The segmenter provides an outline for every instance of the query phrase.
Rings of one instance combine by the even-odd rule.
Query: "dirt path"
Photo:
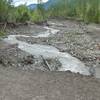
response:
[[[100,81],[95,79],[91,77],[84,77],[80,75],[76,74],[73,74],[69,72],[46,72],[36,71],[31,73],[29,72],[24,72],[12,70],[9,70],[0,68],[0,100],[100,100]]]

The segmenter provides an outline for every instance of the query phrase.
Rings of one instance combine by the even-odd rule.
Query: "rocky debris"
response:
[[[9,63],[10,65],[10,61],[6,60],[8,59],[3,56],[1,56],[0,59],[0,64],[2,64],[4,66],[8,66]]]
[[[59,69],[62,65],[58,59],[57,58],[53,59],[47,58],[49,59],[44,59],[42,56],[43,61],[45,65],[45,69],[46,68],[50,71],[58,71]]]
[[[36,25],[37,24],[33,25],[27,25],[29,26],[25,25],[20,25],[17,27],[11,28],[11,27],[6,29],[8,35],[22,34],[27,35],[34,35],[32,34],[36,35],[42,31],[43,32],[46,30],[42,27],[44,26]]]
[[[58,71],[59,69],[62,65],[58,59],[56,58],[54,59],[46,59],[46,60],[50,66],[50,71]]]
[[[88,29],[87,25],[83,23],[68,20],[68,21],[63,20],[63,21],[60,20],[58,21],[54,19],[53,21],[47,23],[50,25],[49,27],[55,28],[60,30],[61,31],[54,35],[51,35],[53,36],[42,38],[44,37],[36,38],[31,37],[31,35],[33,36],[34,33],[34,36],[40,33],[40,35],[42,30],[42,33],[46,31],[47,30],[44,30],[43,26],[34,25],[30,25],[26,27],[27,26],[22,26],[9,30],[11,31],[10,34],[15,34],[17,32],[18,34],[22,34],[30,36],[30,37],[17,37],[18,40],[27,42],[31,44],[36,44],[51,45],[55,47],[61,51],[62,52],[67,52],[71,54],[73,56],[79,59],[83,62],[84,62],[86,66],[90,66],[91,67],[95,65],[96,63],[96,57],[100,57],[100,46],[98,42],[97,40],[96,42],[97,37],[99,39],[97,33],[96,35],[94,34],[96,37],[96,38],[91,37],[91,32],[93,35],[94,30],[93,32],[89,30]],[[43,59],[40,58],[42,57],[35,57],[27,53],[22,53],[22,51],[18,50],[18,55],[16,52],[15,55],[17,54],[18,57],[14,57],[19,64],[18,66],[21,68],[23,65],[26,70],[27,68],[32,70],[35,69],[48,70],[45,66],[48,66],[44,64]],[[50,70],[57,70],[55,66],[60,67],[59,59],[58,61],[55,57],[55,59],[45,59],[48,63],[51,69]],[[3,62],[5,62],[1,60],[1,64]],[[3,59],[5,58],[0,57]],[[12,56],[11,60],[13,58]],[[53,22],[55,23],[52,23]]]
[[[91,76],[95,76],[96,72],[95,67],[90,67],[89,71],[91,75]]]
[[[22,63],[26,65],[29,65],[30,63],[30,65],[35,63],[34,60],[34,56],[33,55],[29,55],[25,57],[24,57],[21,62]]]
[[[0,48],[0,65],[4,66],[10,68],[8,67],[17,68],[23,70],[30,70],[32,71],[37,69],[40,70],[45,71],[49,71],[46,64],[44,62],[42,58],[40,57],[42,56],[37,56],[39,57],[31,55],[25,52],[20,50],[19,48],[18,50],[17,44],[12,44],[14,45],[5,45]],[[49,65],[50,67],[50,71],[57,71],[60,66],[61,68],[61,65],[58,59],[54,58],[56,59],[45,59]]]
[[[1,48],[0,49],[0,64],[2,64],[4,66],[14,66],[15,65],[16,67],[15,63],[17,63],[17,51],[18,47],[17,49],[17,44],[13,44],[15,45],[8,45]]]
[[[41,56],[37,57],[32,55],[27,55],[29,56],[24,57],[21,62],[21,66],[23,70],[36,70],[36,69],[44,71],[58,71],[58,69],[62,66],[60,62],[57,58],[53,59],[48,58],[48,59],[43,58],[43,56]]]
[[[98,56],[100,56],[100,51],[97,47],[97,42],[93,40],[90,36],[84,33],[85,34],[79,33],[68,33],[64,32],[66,33],[59,33],[51,37],[41,38],[25,37],[18,37],[17,39],[21,40],[19,41],[24,41],[31,44],[37,43],[38,44],[47,45],[51,45],[55,47],[61,51],[62,52],[67,52],[71,54],[73,56],[79,59],[85,63],[87,67],[88,66],[92,66],[96,64],[95,63],[96,59],[94,59]]]
[[[20,48],[19,50],[17,46],[19,45],[16,44],[10,45],[9,43],[9,45],[5,45],[0,48],[0,65],[2,65],[6,67],[16,67],[16,68],[20,66],[21,68],[20,64],[21,66],[21,61],[25,61],[23,63],[27,65],[28,63],[32,63],[31,58],[33,56],[31,56],[27,53],[23,51],[21,51]],[[28,60],[24,57],[28,56]]]

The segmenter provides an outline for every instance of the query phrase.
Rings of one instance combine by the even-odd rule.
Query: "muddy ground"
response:
[[[2,41],[2,39],[1,38],[0,45],[0,99],[3,100],[68,100],[100,100],[100,79],[97,79],[92,76],[84,76],[79,74],[75,74],[70,72],[44,72],[40,71],[41,69],[44,71],[49,71],[41,58],[36,58],[33,56],[29,54],[18,49],[16,44],[14,45],[10,45]],[[63,20],[58,20],[52,19],[48,21],[49,28],[50,27],[61,30],[58,33],[49,37],[43,38],[37,38],[30,37],[24,38],[26,37],[18,37],[19,40],[27,42],[31,44],[37,43],[40,44],[51,45],[57,48],[62,52],[67,52],[69,53],[83,62],[87,66],[91,67],[96,66],[97,60],[97,58],[100,58],[100,25],[92,24],[85,24],[81,22],[72,21],[68,20],[67,21]],[[13,34],[34,35],[39,34],[41,31],[45,33],[45,29],[40,25],[32,25],[26,26],[22,25],[24,26],[18,26],[14,28],[11,28],[11,27],[6,30],[8,35]],[[49,59],[55,66],[61,65],[58,61],[54,61],[54,62]],[[36,62],[34,65],[34,61]],[[35,69],[36,71],[33,70]]]
[[[28,72],[16,70],[10,69],[12,70],[5,69],[0,67],[0,100],[100,100],[100,81],[92,77],[86,77],[78,74],[74,74],[69,72],[46,72],[38,71]]]

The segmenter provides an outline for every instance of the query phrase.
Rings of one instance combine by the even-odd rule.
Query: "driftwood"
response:
[[[50,72],[50,66],[46,60],[47,59],[43,59],[45,58],[41,55],[41,57],[43,61],[46,66],[46,67]]]
[[[8,23],[5,23],[3,28],[2,31],[4,32],[6,28],[7,24]]]

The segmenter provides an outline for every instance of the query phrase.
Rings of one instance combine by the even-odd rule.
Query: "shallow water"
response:
[[[21,37],[19,36],[26,37],[32,37],[36,38],[41,37],[48,37],[49,35],[56,34],[58,31],[59,33],[59,30],[47,27],[43,27],[48,31],[43,32],[45,33],[42,32],[38,35],[36,36],[32,35],[34,36],[19,35],[9,35],[8,38],[6,38],[3,40],[11,44],[16,44],[14,43],[18,44],[18,48],[33,55],[37,56],[41,56],[41,55],[45,58],[52,58],[50,59],[55,58],[57,58],[60,62],[62,65],[62,67],[57,70],[60,71],[65,71],[69,70],[76,73],[79,72],[81,74],[86,75],[90,75],[89,68],[84,65],[84,63],[83,63],[76,58],[71,56],[71,55],[67,53],[63,53],[61,52],[56,48],[52,46],[47,45],[33,44],[28,44],[28,43],[17,40],[16,37]]]

